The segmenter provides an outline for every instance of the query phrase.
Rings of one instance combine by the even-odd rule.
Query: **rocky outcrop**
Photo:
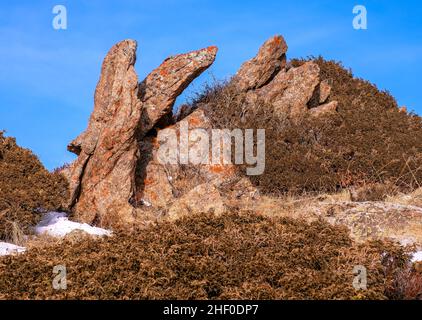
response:
[[[332,224],[345,225],[350,229],[352,237],[360,241],[364,241],[368,239],[392,239],[397,241],[404,245],[415,244],[419,250],[422,249],[422,208],[408,205],[402,205],[395,203],[367,201],[369,202],[352,202],[322,203],[315,206],[312,210]]]
[[[69,205],[78,221],[105,226],[113,226],[134,222],[138,214],[145,214],[151,211],[156,217],[161,214],[173,219],[192,213],[223,213],[229,209],[244,210],[273,215],[282,213],[287,202],[279,198],[266,199],[248,178],[238,176],[236,166],[232,164],[212,164],[212,149],[203,150],[197,136],[190,134],[197,128],[212,138],[213,124],[207,114],[207,106],[202,103],[195,105],[184,105],[174,117],[172,110],[176,99],[189,84],[194,79],[213,63],[218,48],[212,47],[168,58],[139,84],[134,68],[136,57],[136,41],[126,40],[115,45],[108,53],[103,63],[100,79],[95,92],[94,110],[90,118],[87,130],[69,144],[68,149],[77,154],[78,158],[65,172],[70,184],[71,197]],[[317,117],[336,112],[338,103],[331,99],[331,87],[328,81],[321,81],[320,70],[316,63],[307,62],[295,67],[286,64],[287,46],[282,36],[275,36],[264,43],[256,57],[244,63],[230,83],[236,89],[235,96],[249,108],[264,104],[273,108],[276,116],[294,119],[306,116]],[[403,198],[401,204],[379,202],[323,201],[312,202],[296,209],[286,208],[286,214],[311,220],[323,218],[334,224],[347,225],[356,240],[392,238],[403,243],[415,243],[422,249],[422,211],[419,204],[409,203],[409,199]],[[210,159],[203,163],[193,164],[189,160],[192,155]]]
[[[349,230],[352,238],[360,243],[369,240],[393,240],[404,245],[415,245],[418,250],[422,250],[422,209],[421,202],[422,188],[411,194],[405,194],[381,201],[372,201],[356,202],[352,200],[349,192],[343,192],[336,194],[322,194],[312,197],[307,196],[289,197],[275,197],[263,195],[258,197],[259,201],[254,201],[253,188],[250,193],[240,198],[233,198],[224,203],[230,207],[235,207],[269,216],[282,216],[306,220],[310,222],[322,219],[333,225],[344,226]],[[238,185],[234,189],[239,190]]]
[[[247,91],[253,89],[257,89],[263,86],[273,79],[276,74],[286,66],[286,60],[287,44],[282,36],[274,36],[265,42],[259,50],[258,54],[252,59],[244,63],[239,70],[233,80],[241,91]]]
[[[276,36],[265,42],[259,51],[256,57],[243,64],[233,80],[233,84],[237,86],[239,90],[246,92],[246,100],[249,105],[253,107],[260,103],[270,105],[283,117],[287,116],[292,118],[296,118],[310,111],[313,116],[319,116],[326,113],[336,111],[337,103],[326,104],[331,92],[331,87],[327,81],[321,81],[320,76],[320,70],[317,64],[313,62],[308,62],[298,67],[293,67],[287,68],[286,63],[286,58],[287,46],[282,36]]]
[[[319,82],[319,68],[314,62],[309,62],[297,68],[292,68],[287,71],[280,72],[272,82],[262,92],[258,92],[262,97],[266,103],[271,103],[276,111],[280,114],[300,115],[308,110],[307,104],[311,99],[314,92]]]
[[[69,144],[68,149],[78,155],[78,159],[72,164],[69,175],[71,195],[69,205],[78,220],[90,223],[95,222],[101,225],[111,225],[130,222],[134,220],[134,206],[130,203],[135,191],[135,172],[140,154],[139,141],[157,124],[171,114],[171,109],[177,97],[191,81],[213,63],[217,50],[213,47],[168,58],[139,85],[134,67],[136,56],[136,41],[126,40],[115,45],[108,53],[103,63],[100,79],[96,89],[94,108],[87,130]]]
[[[170,57],[139,83],[134,67],[137,44],[132,40],[126,40],[114,45],[104,60],[94,99],[94,110],[90,118],[87,130],[69,144],[68,149],[78,155],[78,159],[67,169],[66,174],[69,180],[71,194],[69,205],[77,219],[84,222],[107,226],[134,222],[137,210],[157,209],[171,214],[184,206],[189,198],[217,180],[229,181],[235,176],[236,168],[230,164],[213,164],[209,161],[194,165],[184,160],[203,151],[197,141],[198,137],[186,136],[186,146],[189,150],[183,161],[178,141],[182,139],[181,129],[200,129],[210,134],[212,125],[204,112],[206,108],[186,106],[175,117],[171,112],[176,99],[190,83],[213,63],[217,52],[216,46]],[[320,69],[315,63],[309,62],[295,68],[286,66],[287,45],[282,36],[274,36],[264,43],[256,56],[243,64],[232,80],[240,95],[244,95],[246,103],[252,108],[260,102],[272,105],[278,115],[293,117],[309,112],[315,116],[335,111],[337,103],[328,99],[331,89],[328,83],[320,81]],[[175,138],[176,163],[161,162],[160,153],[170,138]],[[199,198],[204,204],[218,197]],[[207,207],[196,203],[193,208]],[[221,211],[222,206],[217,205],[216,211]],[[205,156],[212,157],[207,149]],[[218,194],[212,191],[209,196]]]

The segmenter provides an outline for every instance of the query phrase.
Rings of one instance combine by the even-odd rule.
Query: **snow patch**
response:
[[[418,251],[414,253],[412,258],[412,262],[422,261],[422,251]]]
[[[102,236],[111,236],[111,231],[104,229],[96,227],[91,226],[85,223],[80,223],[68,220],[67,214],[63,212],[48,212],[43,218],[41,222],[36,225],[35,230],[36,235],[47,234],[56,237],[62,237],[70,233],[75,230],[80,230],[85,232],[91,235]]]
[[[26,248],[22,247],[12,244],[4,242],[0,242],[0,256],[3,256],[13,254],[25,252]]]

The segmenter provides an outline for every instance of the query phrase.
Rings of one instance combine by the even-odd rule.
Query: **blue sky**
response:
[[[34,151],[49,170],[75,158],[66,149],[66,144],[84,130],[93,107],[93,95],[103,57],[114,43],[127,38],[138,40],[137,71],[141,80],[168,56],[212,45],[219,46],[218,56],[213,66],[190,86],[177,103],[201,88],[201,84],[212,77],[223,79],[235,73],[241,63],[255,55],[259,47],[266,39],[275,34],[283,34],[289,46],[288,58],[321,55],[329,59],[341,60],[346,67],[352,68],[355,75],[370,80],[380,88],[389,90],[400,103],[422,115],[421,59],[422,55],[422,4],[418,1],[323,0],[225,1],[176,0],[160,1],[127,0],[114,1],[86,0],[50,1],[19,0],[0,2],[0,129],[5,129],[8,135],[16,137],[19,144]],[[365,5],[368,12],[368,30],[356,30],[352,28],[353,8],[357,4]],[[58,4],[66,5],[68,18],[68,30],[54,30],[52,26],[53,15],[52,8]]]

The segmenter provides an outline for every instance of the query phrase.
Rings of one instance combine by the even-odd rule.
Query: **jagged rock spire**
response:
[[[182,91],[214,61],[217,50],[216,46],[173,57],[167,59],[140,84],[134,68],[137,44],[132,40],[124,40],[111,48],[103,62],[101,74],[96,90],[94,108],[86,131],[69,144],[68,149],[78,155],[78,159],[71,165],[69,177],[71,195],[69,206],[74,212],[77,219],[84,222],[111,225],[133,221],[133,208],[129,201],[134,196],[136,163],[139,157],[139,149],[138,140],[166,115],[171,114],[173,103]]]
[[[263,86],[273,79],[276,74],[286,66],[286,54],[288,47],[283,37],[279,35],[276,35],[265,42],[261,47],[256,56],[242,65],[234,78],[235,81],[240,90],[245,91],[252,89],[257,89]]]

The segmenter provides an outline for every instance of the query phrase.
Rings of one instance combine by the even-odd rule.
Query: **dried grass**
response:
[[[111,237],[102,239],[83,238],[77,243],[69,239],[50,245],[31,247],[26,254],[0,258],[0,298],[13,299],[383,299],[388,298],[388,289],[392,287],[397,274],[409,260],[404,249],[391,243],[375,242],[356,244],[349,238],[347,228],[334,227],[320,220],[310,223],[289,218],[274,217],[270,218],[254,213],[228,213],[218,217],[208,214],[186,217],[174,222],[161,222],[146,228],[128,233],[118,233]],[[51,284],[53,277],[52,270],[55,265],[66,265],[68,290],[54,290]],[[355,290],[353,286],[353,269],[354,265],[364,265],[368,271],[368,290]],[[389,262],[387,269],[385,261]]]
[[[15,242],[21,242],[23,233],[30,233],[30,227],[36,224],[40,220],[42,211],[60,209],[67,196],[67,183],[64,177],[57,173],[49,173],[42,165],[35,155],[32,154],[29,150],[21,148],[16,145],[15,139],[7,137],[7,139],[0,130],[0,240],[6,240]]]
[[[422,176],[422,120],[417,115],[400,111],[394,98],[387,92],[378,90],[375,85],[361,79],[354,78],[352,73],[339,63],[311,57],[321,68],[321,80],[327,80],[332,86],[332,91],[329,101],[339,101],[338,113],[316,118],[304,115],[301,119],[292,121],[284,115],[275,113],[271,105],[260,104],[249,106],[245,101],[245,94],[239,92],[230,82],[213,84],[205,88],[192,105],[206,110],[215,127],[228,128],[262,128],[266,130],[266,167],[263,175],[251,177],[251,181],[264,193],[278,195],[282,193],[304,194],[327,192],[336,192],[349,187],[375,186],[381,184],[393,186],[392,192],[412,190],[419,187]],[[379,199],[389,195],[388,190],[379,190],[366,196]],[[299,66],[308,60],[292,60],[291,66]]]

